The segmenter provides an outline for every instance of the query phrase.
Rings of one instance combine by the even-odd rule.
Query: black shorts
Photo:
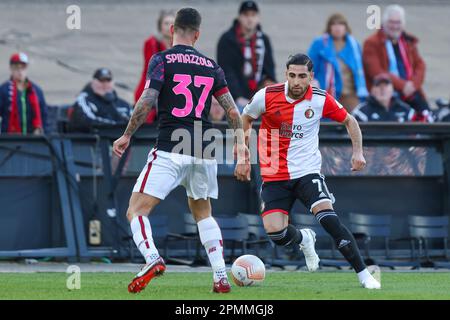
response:
[[[262,216],[275,212],[281,212],[288,215],[296,199],[299,199],[310,211],[316,205],[322,202],[329,201],[334,202],[334,197],[329,191],[326,185],[324,175],[314,173],[295,179],[282,181],[264,182],[261,189],[262,207]]]

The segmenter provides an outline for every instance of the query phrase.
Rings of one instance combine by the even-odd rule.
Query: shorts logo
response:
[[[305,117],[308,119],[312,118],[314,116],[314,112],[313,109],[310,108],[306,110],[305,113]]]

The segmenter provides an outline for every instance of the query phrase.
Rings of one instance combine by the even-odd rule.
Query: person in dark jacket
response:
[[[269,38],[262,31],[259,22],[260,18],[259,13],[259,9],[256,3],[252,1],[246,1],[241,4],[238,17],[234,22],[231,28],[222,35],[219,41],[217,49],[217,61],[224,71],[229,89],[241,112],[249,100],[259,89],[275,82],[275,69],[272,51],[272,47]]]
[[[399,122],[414,121],[416,117],[415,111],[407,104],[400,99],[393,96],[394,89],[389,74],[385,73],[376,76],[373,80],[373,84],[371,94],[366,101],[357,106],[352,113],[357,120],[361,122],[383,121],[388,122]]]
[[[27,70],[29,62],[28,56],[24,53],[15,53],[10,58],[10,64],[11,76],[9,80],[0,85],[0,132],[14,134],[42,134],[48,131],[47,120],[47,107],[42,89],[27,77]]]
[[[109,124],[111,125],[120,124],[126,124],[131,114],[131,109],[129,104],[118,96],[114,89],[114,85],[112,73],[109,69],[103,68],[96,70],[93,76],[93,80],[87,84],[78,96],[73,108],[70,118],[70,126],[71,131],[90,132],[93,126]]]

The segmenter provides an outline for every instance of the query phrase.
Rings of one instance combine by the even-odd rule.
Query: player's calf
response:
[[[159,253],[155,245],[152,235],[152,231],[151,227],[150,222],[147,216],[138,215],[133,218],[130,223],[131,229],[133,235],[133,239],[137,247],[145,259],[147,264],[150,264],[155,261],[160,257]]]
[[[288,225],[287,227],[279,231],[271,232],[268,233],[269,238],[278,246],[290,247],[298,245],[303,252],[305,256],[306,264],[309,271],[314,271],[318,269],[320,260],[315,250],[315,234],[313,230],[307,229],[303,229],[299,230],[292,225]]]
[[[231,287],[228,281],[223,253],[223,243],[220,229],[216,221],[213,217],[209,216],[209,217],[201,220],[197,223],[200,239],[204,247],[213,270],[213,279],[214,281],[213,292],[220,293],[226,293],[230,291]]]
[[[267,228],[268,230],[268,236],[276,245],[281,246],[290,247],[294,245],[297,245],[301,243],[303,239],[303,236],[301,232],[296,228],[293,225],[289,224],[288,226],[282,229],[277,231],[273,231],[273,229]]]
[[[316,218],[322,226],[333,238],[339,251],[350,264],[358,275],[359,280],[363,287],[371,289],[374,288],[380,288],[379,284],[368,271],[361,255],[355,239],[350,231],[341,223],[339,218],[333,209],[325,209],[316,213]]]

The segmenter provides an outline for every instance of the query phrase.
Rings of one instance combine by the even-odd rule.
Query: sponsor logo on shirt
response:
[[[298,139],[303,138],[303,132],[301,132],[303,126],[295,124],[291,125],[290,123],[282,122],[280,126],[280,137],[289,138],[294,138]]]

